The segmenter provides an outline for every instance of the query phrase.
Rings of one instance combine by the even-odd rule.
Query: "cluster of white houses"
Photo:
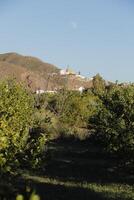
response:
[[[53,93],[57,93],[57,90],[46,90],[46,91],[42,89],[38,89],[37,91],[36,89],[36,94],[50,93],[55,94]],[[83,92],[85,88],[82,86],[80,87],[79,87],[77,91],[79,91],[81,94]]]
[[[84,79],[86,78],[80,74],[80,73],[79,71],[77,75],[73,70],[72,70],[68,68],[66,69],[62,69],[60,70],[60,74],[61,76],[72,75],[76,77],[78,77]]]
[[[68,68],[66,69],[61,69],[58,74],[58,75],[60,75],[62,77],[70,76],[76,78],[80,78],[81,80],[85,80],[83,79],[87,80],[88,79],[86,78],[80,74],[80,72],[77,74],[72,70]],[[39,88],[36,90],[36,94],[51,93],[56,93],[57,92],[56,88],[55,90],[44,90]],[[81,86],[76,89],[78,91],[82,93],[83,92],[85,88],[81,85]],[[51,76],[57,75],[57,73],[54,73],[50,75],[53,75]],[[91,81],[92,79],[93,78],[90,79]],[[89,82],[89,78],[88,80]]]

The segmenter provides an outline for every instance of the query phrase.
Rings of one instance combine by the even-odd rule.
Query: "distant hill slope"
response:
[[[60,70],[57,67],[51,64],[45,63],[40,60],[40,59],[33,57],[27,56],[23,56],[16,53],[8,53],[4,54],[0,54],[0,61],[6,62],[12,64],[21,66],[27,68],[29,70],[31,69],[33,71],[37,71],[43,74],[43,73],[47,74],[46,73],[58,72]]]
[[[74,89],[78,88],[82,86],[87,87],[91,87],[91,81],[87,81],[74,76],[68,76],[66,77],[60,76],[59,72],[60,70],[55,66],[51,64],[46,63],[37,58],[28,56],[23,56],[16,53],[8,53],[4,54],[0,54],[0,79],[4,79],[8,77],[13,77],[17,79],[17,81],[19,81],[23,82],[34,91],[40,88],[40,89],[47,90],[52,90],[60,88],[66,85],[68,89]]]

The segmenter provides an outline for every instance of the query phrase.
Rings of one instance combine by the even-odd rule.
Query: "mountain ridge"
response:
[[[42,61],[42,60],[35,57],[29,56],[24,56],[14,52],[9,52],[4,54],[0,54],[0,79],[4,79],[8,77],[12,78],[16,78],[16,80],[24,83],[34,91],[38,89],[48,90],[52,90],[61,89],[61,88],[66,86],[68,89],[72,90],[77,89],[82,86],[83,87],[91,87],[92,84],[91,81],[87,81],[85,78],[85,80],[79,77],[74,74],[63,76],[60,75],[60,69],[54,65]]]

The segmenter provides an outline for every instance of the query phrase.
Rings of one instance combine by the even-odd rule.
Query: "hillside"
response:
[[[60,70],[57,67],[51,64],[45,63],[43,62],[39,59],[34,57],[28,56],[23,56],[16,53],[8,53],[4,54],[0,54],[0,61],[8,62],[8,63],[21,66],[28,69],[29,70],[31,69],[33,71],[37,71],[41,73],[43,74],[41,75],[48,73],[57,72]]]
[[[53,65],[48,63],[46,63],[37,58],[29,56],[23,56],[16,53],[8,53],[4,54],[0,54],[0,79],[4,79],[8,77],[13,77],[17,79],[17,81],[23,82],[24,83],[34,91],[40,88],[40,89],[47,90],[52,90],[61,88],[65,86],[69,89],[76,89],[82,86],[87,87],[91,87],[92,83],[91,82],[81,78],[73,75],[63,76],[60,75],[60,69]]]

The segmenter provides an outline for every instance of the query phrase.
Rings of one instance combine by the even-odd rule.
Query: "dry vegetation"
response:
[[[67,86],[69,90],[70,89],[74,89],[78,88],[82,86],[87,87],[91,87],[92,85],[91,81],[87,81],[75,76],[60,76],[59,73],[59,68],[51,64],[45,63],[40,60],[39,59],[34,57],[24,56],[14,53],[8,53],[4,54],[0,54],[0,78],[11,77],[13,77],[17,79],[17,81],[25,82],[26,85],[30,87],[33,91],[37,90],[39,88],[45,90],[54,90],[55,88],[59,89],[65,86]]]

